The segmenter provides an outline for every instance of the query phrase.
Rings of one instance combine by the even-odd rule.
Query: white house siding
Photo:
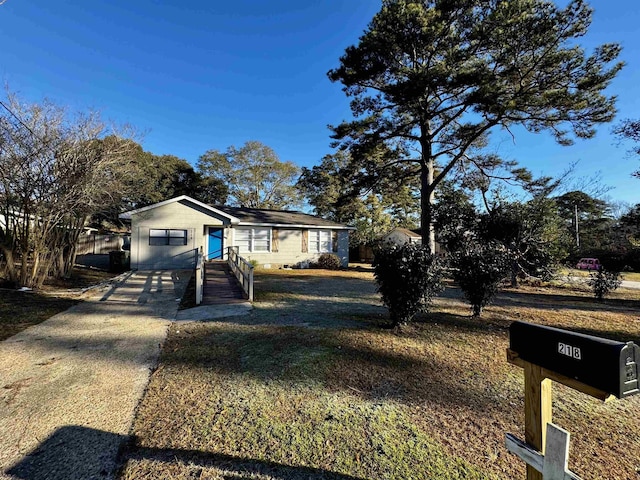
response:
[[[208,226],[224,226],[223,220],[200,211],[192,205],[174,202],[141,212],[132,215],[131,268],[142,270],[158,268],[195,268],[196,252],[201,248],[206,252],[208,237]],[[164,229],[187,230],[187,245],[172,246],[166,245],[149,245],[149,233],[151,229]],[[227,237],[223,241],[228,242]]]
[[[345,230],[338,230],[338,252],[336,253],[340,259],[341,263],[341,266],[346,267],[348,266],[349,256],[349,231]]]
[[[421,243],[421,239],[418,235],[411,237],[404,232],[394,229],[390,233],[383,237],[383,241],[392,243],[396,245],[402,245],[406,243]]]
[[[317,261],[322,253],[302,252],[302,232],[306,229],[295,228],[287,228],[277,227],[278,233],[278,252],[241,252],[241,256],[250,261],[255,260],[261,265],[269,265],[276,267],[286,265],[293,266],[301,263]],[[347,230],[337,230],[338,234],[338,252],[333,252],[340,258],[342,266],[348,266],[349,241],[349,234]],[[306,230],[332,230],[329,228],[318,228]],[[235,238],[232,234],[230,238]]]

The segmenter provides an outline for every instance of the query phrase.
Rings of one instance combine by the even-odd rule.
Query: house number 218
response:
[[[558,353],[581,361],[581,351],[579,347],[575,347],[570,345],[558,342]]]

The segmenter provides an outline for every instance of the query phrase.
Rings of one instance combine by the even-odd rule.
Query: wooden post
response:
[[[569,445],[570,437],[569,432],[550,423],[546,428],[547,433],[548,445],[554,448],[549,448],[544,457],[543,472],[543,476],[545,480],[564,480],[567,475],[573,473],[568,470]]]
[[[525,381],[525,439],[526,443],[538,450],[544,455],[546,443],[546,429],[547,423],[552,423],[552,391],[551,380],[544,376],[542,367],[527,362],[523,362]],[[543,480],[543,475],[531,466],[527,464],[527,480]]]
[[[506,447],[509,452],[513,453],[519,457],[543,476],[544,480],[582,480],[575,474],[568,469],[568,459],[570,435],[567,431],[549,422],[546,429],[547,435],[547,452],[544,456],[538,451],[529,445],[510,434],[506,434]]]

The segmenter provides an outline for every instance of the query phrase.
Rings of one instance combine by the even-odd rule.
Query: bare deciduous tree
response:
[[[131,140],[107,128],[96,112],[69,115],[65,109],[49,101],[31,104],[22,102],[15,95],[7,92],[7,101],[2,103],[3,110],[0,114],[0,251],[4,257],[5,276],[11,282],[21,286],[40,287],[49,275],[68,276],[74,263],[78,236],[90,216],[118,202],[127,194],[125,186],[131,184],[130,178],[138,173],[131,159],[131,150],[136,144]]]

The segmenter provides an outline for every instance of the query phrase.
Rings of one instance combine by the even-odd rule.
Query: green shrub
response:
[[[323,253],[319,258],[316,264],[318,269],[319,268],[330,270],[336,270],[340,268],[341,264],[340,259],[337,255],[328,253]]]
[[[621,277],[619,272],[615,271],[608,271],[602,268],[599,271],[590,273],[590,277],[588,281],[589,286],[592,288],[595,298],[600,301],[612,291],[616,290],[621,284]]]
[[[441,264],[435,256],[430,254],[429,249],[420,245],[412,244],[405,244],[401,246],[391,246],[387,245],[380,247],[376,250],[373,265],[375,278],[378,284],[378,291],[381,295],[383,302],[389,309],[392,326],[396,327],[412,320],[416,313],[428,311],[434,297],[438,295],[444,288],[442,283],[443,269]]]
[[[495,244],[490,243],[485,245],[477,244],[467,245],[464,249],[454,254],[451,260],[454,280],[458,283],[466,299],[471,305],[474,317],[480,316],[484,307],[489,304],[498,292],[500,283],[511,273],[511,262],[507,253]]]

